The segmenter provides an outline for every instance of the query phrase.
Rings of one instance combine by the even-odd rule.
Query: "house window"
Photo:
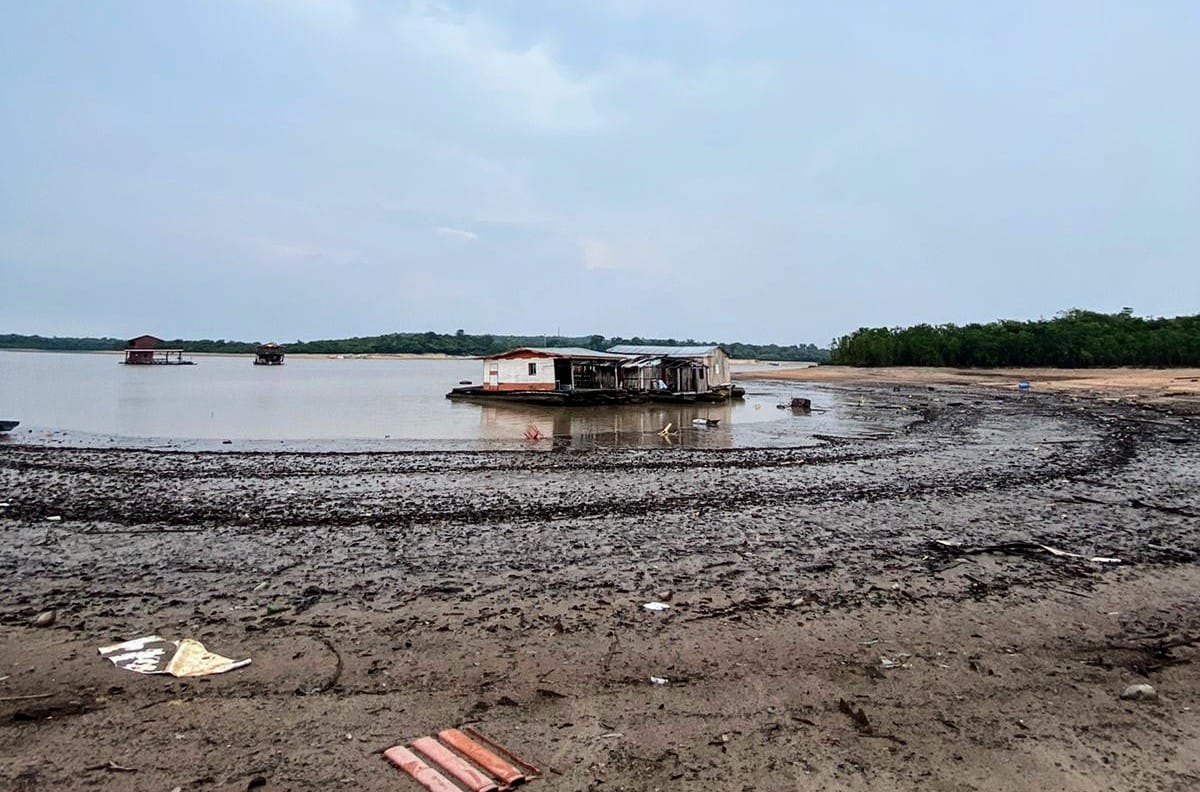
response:
[[[528,372],[529,376],[536,376],[537,372],[537,364],[532,362],[528,364]]]

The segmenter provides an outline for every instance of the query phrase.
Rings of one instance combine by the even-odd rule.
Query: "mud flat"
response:
[[[1200,502],[1200,426],[1195,418],[1128,402],[950,386],[839,383],[869,430],[801,449],[304,453],[155,451],[0,445],[0,711],[0,788],[21,790],[418,789],[379,758],[383,748],[468,722],[543,764],[549,773],[531,787],[558,790],[781,789],[1195,789],[1200,782]],[[188,680],[132,674],[99,659],[96,647],[152,633],[201,639],[210,649],[254,664],[225,675]],[[1155,701],[1122,701],[1121,689],[1144,681],[1159,691]],[[56,610],[52,627],[30,626],[37,613]],[[666,612],[646,611],[649,601],[669,602]]]

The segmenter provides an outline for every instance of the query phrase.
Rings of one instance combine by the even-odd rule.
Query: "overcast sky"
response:
[[[406,331],[604,334],[822,344],[859,326],[1045,317],[1070,307],[1170,316],[1200,311],[1200,2],[705,2],[701,0],[479,0],[459,2],[360,0],[29,1],[0,4],[0,332],[289,340]]]

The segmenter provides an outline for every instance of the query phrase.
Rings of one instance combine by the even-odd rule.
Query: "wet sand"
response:
[[[1200,565],[1200,423],[1152,405],[961,385],[859,383],[822,384],[853,404],[866,431],[807,447],[695,450],[274,453],[77,449],[0,443],[0,572],[0,787],[22,790],[419,789],[380,759],[382,748],[469,722],[549,769],[531,788],[573,790],[776,789],[1194,789],[1200,781]],[[200,639],[213,650],[254,664],[221,676],[184,680],[122,672],[96,656],[96,647],[150,633]],[[1156,686],[1157,702],[1121,702],[1120,690],[1139,681]],[[59,612],[54,627],[29,626],[46,608]],[[1053,556],[1021,542],[1044,544],[1085,558]],[[672,604],[661,614],[642,609],[652,599]]]

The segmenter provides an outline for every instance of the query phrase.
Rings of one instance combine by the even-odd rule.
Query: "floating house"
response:
[[[254,365],[283,365],[284,361],[284,349],[278,344],[273,342],[257,345]]]
[[[610,353],[623,355],[628,359],[622,365],[626,388],[644,392],[653,400],[674,401],[701,401],[720,402],[737,395],[744,395],[744,391],[733,387],[728,354],[718,345],[673,346],[655,345],[619,345],[609,348]]]
[[[519,348],[483,358],[483,384],[454,388],[447,398],[501,400],[549,404],[593,404],[658,402],[722,402],[742,392],[731,383],[728,356],[719,346],[617,346],[605,352],[579,348]]]
[[[193,361],[183,359],[183,349],[159,348],[159,344],[165,343],[162,339],[149,335],[142,335],[127,341],[123,363],[131,365],[193,365]]]

